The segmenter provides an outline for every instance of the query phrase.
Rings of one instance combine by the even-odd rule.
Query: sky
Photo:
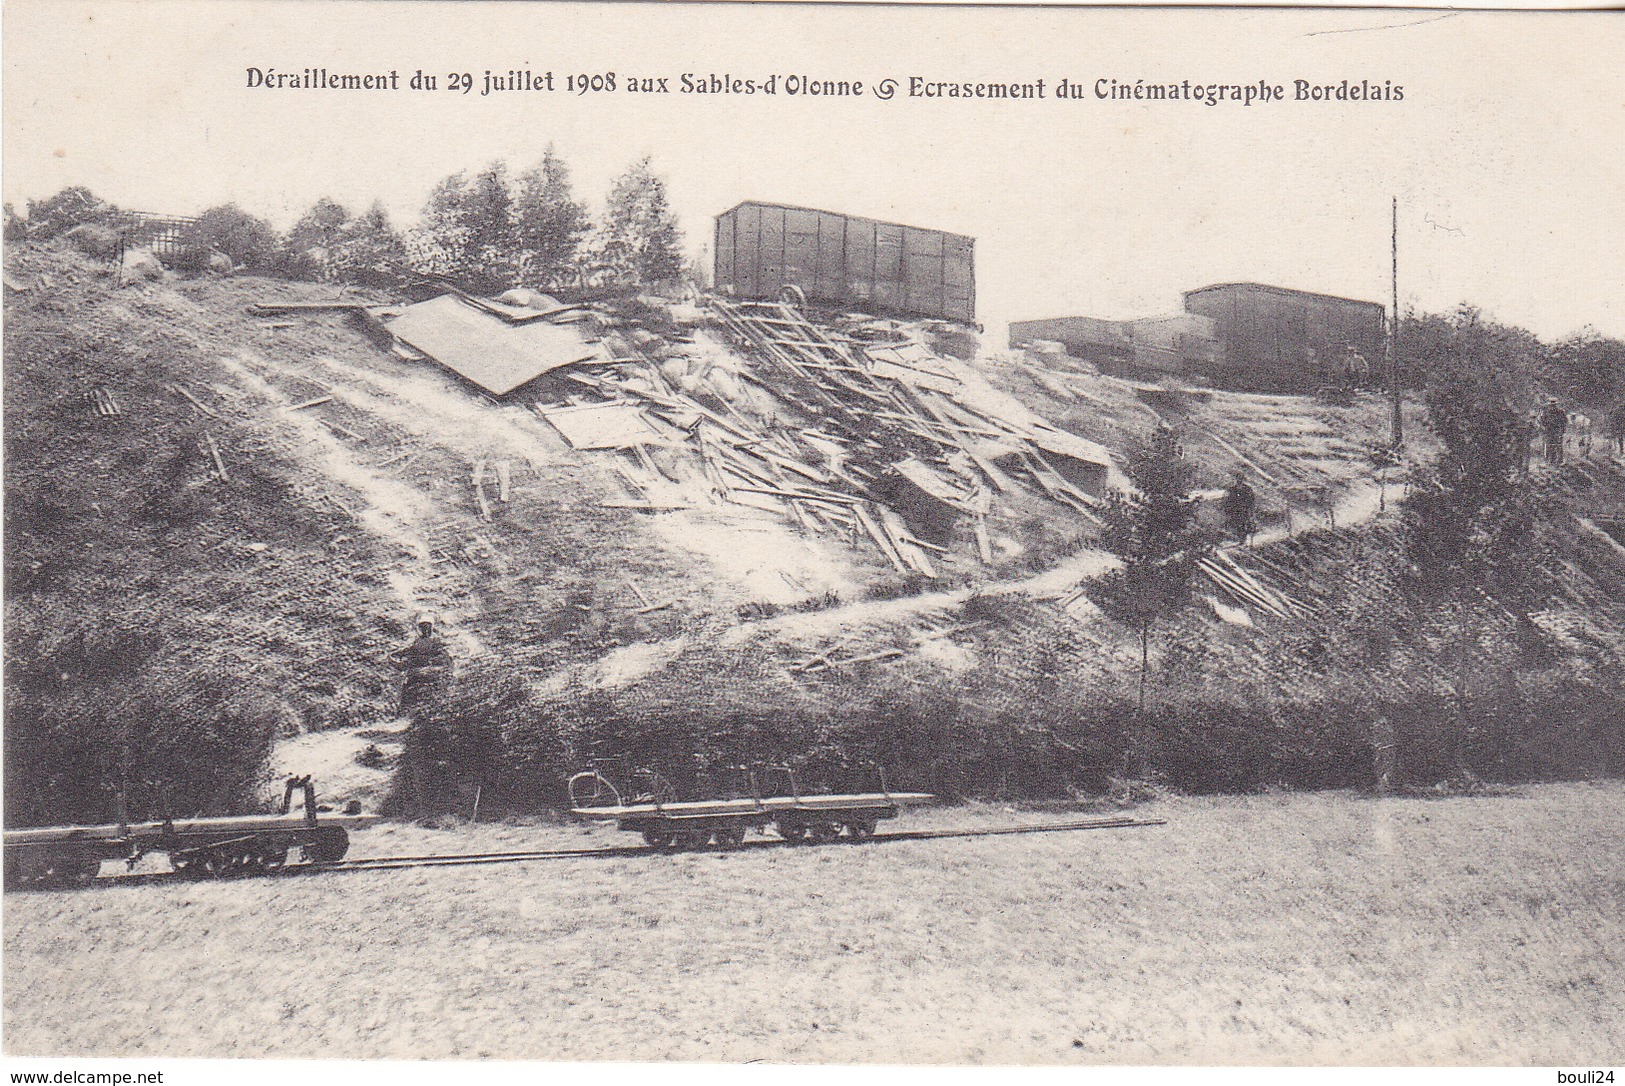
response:
[[[1400,306],[1438,313],[1465,301],[1550,339],[1587,327],[1625,339],[1625,15],[1615,13],[922,7],[802,5],[389,3],[7,0],[4,30],[3,194],[17,206],[77,183],[126,208],[186,214],[230,200],[284,228],[322,195],[359,209],[379,198],[401,225],[413,222],[437,179],[500,159],[524,169],[551,143],[571,166],[579,195],[596,205],[628,164],[647,154],[665,180],[691,250],[708,253],[714,215],[745,199],[791,203],[974,235],[979,318],[987,323],[1075,314],[1120,318],[1177,311],[1182,291],[1215,282],[1255,281],[1380,301],[1390,299],[1390,199],[1397,196]],[[1287,100],[1253,105],[1098,99],[1099,81],[1283,86]],[[402,91],[250,89],[248,68],[279,71],[398,72]],[[908,94],[910,81],[1046,83],[1043,100],[931,99]],[[1295,82],[1399,85],[1403,101],[1294,101]],[[679,94],[683,73],[781,81],[778,94]],[[555,91],[480,95],[485,71],[553,72]],[[862,96],[786,95],[785,76],[864,82]],[[617,74],[616,92],[567,92],[567,73]],[[629,93],[630,78],[667,78],[670,94]],[[436,92],[404,89],[417,70],[440,77]],[[444,90],[450,72],[473,74],[471,94]],[[1082,100],[1054,96],[1061,78],[1086,90]],[[889,100],[873,92],[887,78],[900,86]]]

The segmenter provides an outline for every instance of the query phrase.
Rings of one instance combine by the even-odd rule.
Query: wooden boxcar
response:
[[[1384,355],[1386,308],[1378,303],[1252,283],[1229,283],[1204,287],[1184,293],[1184,309],[1213,319],[1222,357],[1211,375],[1225,384],[1268,389],[1305,390],[1339,380],[1352,348],[1372,369],[1379,369]]]
[[[743,298],[775,298],[785,286],[797,286],[809,301],[911,315],[935,317],[971,324],[975,317],[974,238],[960,235],[806,208],[747,201],[717,216],[715,240],[715,284]]]

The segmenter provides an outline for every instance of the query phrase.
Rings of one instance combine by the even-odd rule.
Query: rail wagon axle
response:
[[[4,832],[4,882],[6,889],[80,885],[98,877],[103,861],[122,860],[131,868],[149,853],[165,853],[175,872],[221,876],[280,870],[296,848],[308,864],[329,864],[342,860],[349,847],[348,831],[373,824],[378,816],[360,814],[357,805],[339,816],[321,813],[310,776],[288,778],[279,814],[273,815],[163,820],[133,823],[125,817],[120,796],[118,822],[104,825],[45,827]],[[292,814],[294,793],[302,792],[303,811]]]
[[[613,783],[593,769],[570,777],[571,815],[585,820],[614,820],[620,830],[640,833],[647,845],[657,849],[738,848],[751,830],[764,834],[770,826],[784,842],[794,845],[871,838],[880,821],[896,818],[903,807],[931,803],[936,797],[925,793],[898,793],[887,790],[882,772],[879,792],[846,794],[803,794],[789,765],[767,766],[768,771],[784,774],[789,795],[764,795],[754,767],[736,767],[748,784],[747,796],[679,802],[673,789],[656,772],[644,771],[639,775],[649,780],[648,790],[626,803]]]

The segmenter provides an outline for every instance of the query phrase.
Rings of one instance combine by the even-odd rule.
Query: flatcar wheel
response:
[[[260,854],[260,867],[269,872],[281,871],[286,866],[289,849],[284,845],[266,847]]]
[[[325,827],[317,830],[304,846],[304,854],[307,860],[314,863],[333,863],[342,859],[347,852],[349,844],[348,835],[344,828],[340,827]]]
[[[812,826],[810,831],[813,842],[821,844],[836,840],[840,833],[839,825],[832,822],[816,822]]]
[[[786,843],[792,845],[799,845],[805,843],[808,839],[809,828],[805,824],[776,822],[775,827],[777,832]]]
[[[641,832],[645,844],[651,848],[658,849],[664,849],[670,846],[673,835],[668,831],[660,829],[645,829]]]
[[[708,846],[711,840],[711,831],[706,829],[682,831],[676,835],[676,847],[685,850],[703,850]]]
[[[737,825],[727,825],[717,829],[715,836],[715,842],[720,849],[727,850],[738,849],[742,844],[745,837],[745,830],[743,826]]]
[[[874,835],[877,823],[875,819],[863,818],[857,818],[846,822],[845,829],[848,837],[853,840],[867,839]]]

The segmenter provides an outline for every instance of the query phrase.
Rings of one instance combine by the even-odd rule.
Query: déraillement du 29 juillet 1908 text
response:
[[[659,76],[610,70],[558,73],[528,68],[486,69],[481,72],[389,69],[369,72],[342,72],[323,67],[285,68],[247,67],[245,85],[248,90],[446,94],[482,97],[549,94],[583,97],[613,95],[759,96],[766,98],[866,98],[945,102],[1045,101],[1064,102],[1089,101],[1125,104],[1166,102],[1248,106],[1290,102],[1396,103],[1405,101],[1405,88],[1389,79],[1339,77],[1235,81],[1101,77],[992,81],[944,79],[915,75],[877,79],[829,78],[797,73],[771,73],[752,77],[730,73],[683,73]]]

